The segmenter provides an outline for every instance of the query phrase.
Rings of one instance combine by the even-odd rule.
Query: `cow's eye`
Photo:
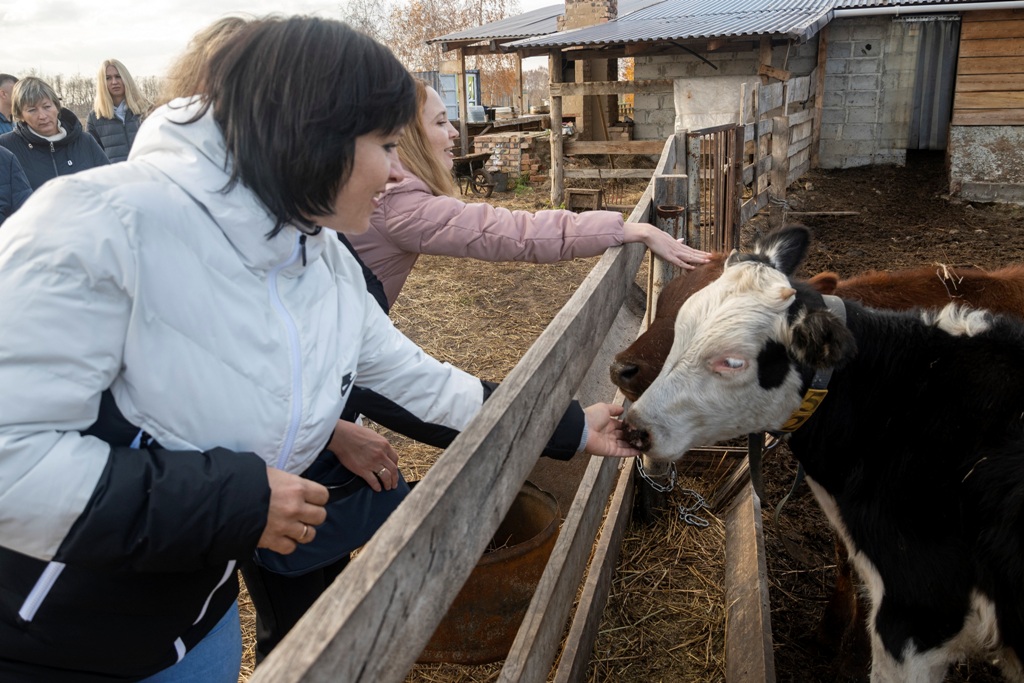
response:
[[[711,362],[711,370],[719,374],[732,374],[744,369],[747,367],[747,359],[737,357],[721,356]]]

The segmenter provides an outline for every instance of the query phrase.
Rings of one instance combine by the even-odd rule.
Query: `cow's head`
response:
[[[676,318],[672,348],[658,377],[629,410],[626,419],[630,442],[655,459],[676,460],[694,446],[713,443],[753,432],[780,428],[800,405],[805,386],[815,369],[838,366],[855,353],[855,342],[843,322],[827,311],[820,294],[804,283],[791,281],[790,276],[799,264],[809,244],[809,231],[801,226],[791,226],[767,236],[751,254],[731,254],[719,279],[692,295],[682,306]]]

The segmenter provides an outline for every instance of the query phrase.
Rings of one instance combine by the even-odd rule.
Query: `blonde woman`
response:
[[[650,224],[625,222],[619,212],[593,211],[580,214],[565,210],[531,212],[511,211],[484,203],[465,203],[454,196],[457,192],[452,176],[454,141],[458,134],[449,121],[444,103],[436,91],[417,80],[418,115],[407,128],[397,150],[406,176],[403,181],[388,186],[372,218],[369,231],[349,238],[362,260],[383,284],[389,304],[393,304],[420,254],[470,257],[488,261],[522,261],[545,263],[599,255],[607,248],[630,242],[644,242],[654,253],[677,266],[688,269],[707,260],[710,254],[688,247]]]
[[[88,117],[87,130],[98,142],[111,162],[125,161],[128,156],[143,117],[151,105],[143,95],[125,66],[117,59],[108,59],[103,62],[98,70],[94,106]]]

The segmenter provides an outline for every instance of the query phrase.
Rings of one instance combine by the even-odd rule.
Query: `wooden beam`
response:
[[[672,92],[674,85],[674,79],[649,79],[633,81],[603,81],[576,83],[551,83],[550,88],[550,96],[563,96],[616,95],[657,92]]]
[[[759,41],[759,65],[762,67],[766,66],[770,68],[772,59],[772,48],[770,36],[762,35]],[[765,86],[768,82],[768,74],[761,74],[761,83]]]
[[[1004,39],[994,39],[961,41],[959,55],[962,58],[995,57],[1019,57],[1024,56],[1024,41],[1019,37]]]
[[[1011,74],[1024,72],[1024,60],[1018,57],[974,57],[968,58],[961,55],[958,61],[957,76],[979,74]]]
[[[564,169],[564,178],[580,178],[599,179],[622,178],[633,178],[648,179],[653,176],[654,169],[602,169],[592,168],[590,169]]]
[[[825,25],[818,34],[818,43],[815,90],[814,99],[814,115],[812,129],[812,137],[810,157],[811,168],[817,168],[819,164],[819,157],[821,130],[825,85],[829,26]]]
[[[791,73],[787,70],[781,69],[763,64],[759,66],[758,75],[768,78],[773,78],[784,82],[789,81],[791,77]]]
[[[983,110],[1024,108],[1024,91],[990,91],[988,92],[974,92],[960,93],[955,95],[953,106],[956,111],[962,110],[977,109]]]
[[[561,82],[562,74],[561,54],[559,50],[554,50],[549,53],[549,89],[551,132],[550,140],[551,164],[550,176],[551,180],[550,197],[552,207],[562,206],[564,202],[564,158],[562,124],[562,97],[554,94],[553,88]]]
[[[730,683],[775,683],[775,671],[771,632],[770,610],[761,507],[750,483],[739,490],[732,506],[727,510],[725,523],[726,533],[725,603],[727,611],[726,622],[726,680]]]
[[[975,126],[1024,125],[1024,109],[995,109],[991,110],[965,110],[955,111],[952,118],[952,125]]]
[[[986,39],[1019,38],[1024,35],[1024,19],[1014,19],[999,21],[979,21],[969,22],[964,19],[961,29],[961,41],[977,39]]]
[[[623,460],[604,525],[592,558],[582,594],[561,654],[555,676],[555,683],[579,683],[586,680],[586,674],[611,586],[627,525],[630,519],[633,503],[634,485],[633,481],[634,459]],[[543,675],[534,680],[544,680]],[[621,393],[615,402],[620,401]]]
[[[990,91],[1024,91],[1024,69],[1021,73],[1009,74],[992,74],[958,75],[956,82],[956,93]]]
[[[619,154],[652,155],[660,154],[664,146],[664,142],[660,140],[626,140],[616,141],[578,141],[565,143],[563,148],[566,155],[583,154]]]

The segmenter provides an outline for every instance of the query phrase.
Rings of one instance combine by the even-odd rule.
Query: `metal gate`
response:
[[[736,124],[727,124],[686,133],[686,172],[688,179],[687,244],[708,251],[729,251],[739,247],[740,236],[738,187],[743,141],[743,127]]]

